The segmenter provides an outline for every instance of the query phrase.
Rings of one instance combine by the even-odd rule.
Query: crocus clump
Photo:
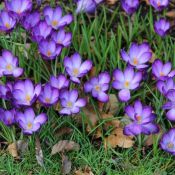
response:
[[[9,126],[15,123],[16,122],[15,117],[16,112],[15,109],[10,110],[6,110],[0,109],[0,119],[5,125]]]
[[[168,152],[173,155],[175,155],[175,130],[174,128],[170,130],[162,136],[162,138],[160,142],[160,146],[164,151]]]
[[[124,61],[128,63],[132,66],[138,68],[136,69],[140,69],[148,67],[149,66],[144,63],[146,63],[151,59],[152,55],[152,53],[150,47],[148,43],[143,43],[139,45],[140,44],[132,43],[131,47],[130,48],[128,53],[125,52],[125,50],[121,50],[121,56]]]
[[[45,19],[48,25],[52,27],[53,29],[57,30],[57,29],[65,26],[70,24],[73,20],[73,18],[71,14],[68,14],[64,16],[62,16],[62,10],[60,6],[59,8],[59,6],[54,9],[49,6],[47,6],[46,8],[45,6],[44,13],[43,11]]]
[[[158,11],[160,11],[167,7],[169,3],[169,0],[150,0],[150,2],[151,6],[152,6]]]
[[[4,31],[5,32],[10,31],[14,28],[16,24],[16,20],[11,16],[10,16],[8,12],[4,11],[0,11],[0,31]]]
[[[139,87],[140,83],[142,79],[142,73],[140,72],[134,72],[134,69],[131,67],[127,67],[123,72],[119,69],[114,70],[113,75],[113,81],[112,85],[114,89],[120,90],[118,94],[120,100],[124,102],[126,102],[131,98],[130,91],[130,90],[134,90]]]
[[[121,0],[121,4],[123,9],[126,13],[130,15],[134,13],[138,8],[139,6],[139,0]]]
[[[154,27],[155,32],[162,37],[164,37],[167,33],[170,28],[170,22],[164,19],[159,19],[159,20],[155,22]]]
[[[85,75],[89,72],[92,67],[92,62],[91,60],[87,60],[83,62],[82,63],[82,59],[81,56],[77,53],[74,54],[70,57],[65,57],[64,60],[64,66],[66,70],[66,71],[70,77],[71,80],[76,83],[80,83],[80,79],[79,78],[83,77]]]
[[[164,65],[163,63],[160,59],[156,59],[153,64],[152,67],[152,72],[153,76],[157,79],[155,80],[165,80],[169,77],[174,77],[175,75],[175,70],[171,71],[172,66],[170,62],[166,62]]]
[[[42,125],[47,121],[47,117],[46,114],[42,113],[37,116],[35,114],[33,109],[31,108],[29,108],[25,110],[24,113],[20,112],[17,112],[16,117],[17,115],[17,119],[16,119],[24,133],[29,134],[31,134],[39,130]]]
[[[109,88],[110,79],[110,75],[106,72],[102,72],[104,73],[100,73],[98,76],[94,77],[93,77],[88,81],[84,84],[84,91],[87,93],[91,93],[93,97],[99,100],[100,101],[105,103],[108,102],[109,98],[109,97],[106,92]]]
[[[86,100],[83,98],[78,98],[78,91],[75,89],[69,91],[67,90],[63,91],[60,95],[60,99],[62,108],[60,112],[60,114],[64,115],[68,115],[75,114],[80,112],[80,108],[85,106],[86,104]]]
[[[17,58],[9,51],[7,50],[5,50],[2,52],[2,56],[0,56],[0,77],[5,76],[11,76],[18,77],[22,75],[23,71],[23,69],[19,67],[18,66],[18,58]]]
[[[154,123],[156,116],[153,112],[152,114],[152,108],[149,106],[143,106],[141,102],[138,100],[133,104],[135,105],[131,106],[130,105],[125,108],[125,111],[128,117],[131,119],[132,123],[126,126],[125,126],[124,130],[124,134],[127,135],[138,135],[142,133],[147,135],[155,133],[157,133],[159,130],[158,126]]]
[[[59,96],[59,92],[58,89],[54,88],[48,83],[43,86],[45,87],[42,87],[41,94],[40,92],[39,98],[38,98],[41,103],[46,106],[50,106],[56,104],[58,101]]]

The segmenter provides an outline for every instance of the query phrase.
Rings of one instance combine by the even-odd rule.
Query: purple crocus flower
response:
[[[159,20],[155,22],[154,27],[155,32],[162,37],[164,37],[167,33],[170,28],[170,22],[164,19],[159,19]]]
[[[144,68],[148,66],[148,65],[144,64],[147,63],[152,57],[152,53],[150,47],[148,43],[143,43],[139,45],[140,44],[132,43],[131,47],[130,48],[128,53],[127,53],[123,50],[121,50],[121,56],[124,61],[129,63],[131,65],[137,68],[138,69]]]
[[[55,32],[52,34],[52,38],[56,43],[65,47],[68,47],[71,43],[72,38],[72,34],[69,32],[70,33],[66,33],[66,32],[63,28],[61,29],[57,32]]]
[[[175,70],[171,71],[172,66],[170,62],[166,62],[164,65],[163,63],[160,59],[156,59],[153,64],[152,67],[152,73],[157,80],[165,80],[169,77],[174,77],[175,75]]]
[[[164,111],[165,110],[169,110],[168,111],[166,114],[167,119],[171,121],[175,121],[175,90],[173,89],[174,90],[169,90],[166,95],[166,98],[168,99],[168,103],[167,101],[163,106]]]
[[[6,32],[11,30],[15,27],[16,23],[16,20],[7,13],[9,12],[4,11],[0,11],[0,31],[5,31]]]
[[[85,75],[89,72],[92,67],[92,62],[91,60],[87,60],[82,63],[82,59],[80,55],[78,54],[80,53],[76,53],[74,54],[70,57],[65,57],[64,60],[64,66],[66,70],[66,71],[69,75],[71,80],[76,83],[80,83],[80,82],[79,78],[83,77]]]
[[[51,33],[52,29],[50,26],[49,27],[45,21],[40,21],[32,30],[32,39],[35,41],[39,43],[42,39],[46,39]]]
[[[0,118],[3,123],[8,126],[9,126],[15,123],[15,116],[16,112],[15,109],[9,110],[2,110],[1,108],[0,113],[1,118]]]
[[[49,41],[45,40],[42,40],[39,44],[39,50],[44,59],[48,60],[52,60],[61,53],[62,47],[61,45],[57,45],[53,40]]]
[[[91,92],[93,97],[98,99],[100,101],[105,103],[106,102],[109,100],[109,97],[106,92],[109,88],[110,76],[107,72],[102,72],[104,73],[101,73],[96,77],[91,78],[91,79],[84,84],[84,91],[87,93]]]
[[[175,89],[175,84],[173,78],[168,78],[168,79],[164,81],[160,80],[157,82],[157,89],[164,95],[166,95],[169,90]]]
[[[24,113],[20,112],[17,112],[17,122],[18,122],[20,127],[25,134],[31,134],[39,130],[41,126],[42,125],[47,121],[47,117],[46,114],[42,113],[37,116],[35,114],[33,109],[31,108],[29,108],[25,110]]]
[[[121,0],[121,4],[123,9],[126,13],[130,15],[134,13],[137,9],[139,6],[139,0]]]
[[[25,17],[22,22],[23,27],[27,30],[30,30],[38,24],[40,20],[40,13],[38,12],[35,12],[31,13],[26,16]]]
[[[169,3],[169,0],[150,0],[150,4],[158,11],[160,11],[167,7]]]
[[[60,99],[62,108],[60,112],[60,114],[67,115],[75,114],[80,112],[80,108],[85,106],[86,104],[86,100],[82,98],[78,98],[78,91],[74,89],[69,91],[67,90],[63,91],[60,95]]]
[[[48,82],[42,89],[42,90],[39,96],[39,100],[43,105],[48,106],[54,105],[54,104],[58,102],[59,94],[59,93],[58,89],[51,87],[51,86]]]
[[[68,88],[69,84],[69,80],[62,74],[58,75],[57,77],[53,76],[51,76],[50,81],[50,85],[55,88],[59,90],[66,88]]]
[[[120,100],[124,102],[127,102],[130,98],[130,90],[134,90],[139,87],[140,83],[142,79],[142,73],[140,72],[134,72],[134,69],[131,67],[127,67],[123,73],[120,69],[116,69],[113,74],[113,78],[114,80],[112,84],[113,88],[119,90],[120,90],[118,95]]]
[[[68,14],[64,16],[62,16],[62,10],[59,6],[54,9],[53,10],[50,6],[46,6],[48,7],[45,7],[44,12],[44,16],[46,21],[48,25],[52,26],[52,28],[53,28],[57,30],[57,29],[65,26],[70,24],[73,20],[73,16],[69,14]]]
[[[12,90],[13,86],[12,88],[12,83],[9,82],[4,85],[1,84],[0,87],[0,98],[7,100],[9,100],[12,96]]]
[[[152,108],[149,106],[143,106],[141,102],[138,100],[133,104],[135,105],[131,106],[130,105],[125,108],[125,111],[127,115],[132,121],[132,123],[126,126],[125,126],[124,130],[124,134],[127,135],[138,135],[142,133],[147,135],[155,133],[157,133],[159,130],[158,126],[154,123],[156,116],[153,112],[152,114]]]
[[[0,68],[0,77],[4,76],[8,76],[13,75],[11,76],[17,77],[21,76],[23,72],[23,69],[18,67],[18,59],[15,57],[14,56],[10,51],[6,50],[5,49],[2,53],[2,56],[0,56],[0,63],[1,61]]]
[[[167,152],[168,152],[173,155],[175,155],[175,130],[174,128],[170,130],[162,136],[162,138],[160,142],[160,145],[161,149],[162,149]]]
[[[25,15],[26,15],[26,12],[29,12],[32,8],[32,0],[5,0],[5,3],[7,10],[17,17],[19,18],[20,16],[20,18]]]
[[[13,94],[14,104],[16,105],[31,106],[35,101],[39,95],[41,91],[41,84],[36,84],[38,85],[34,86],[31,80],[27,79],[23,81],[20,80],[18,81],[14,84],[12,94]]]

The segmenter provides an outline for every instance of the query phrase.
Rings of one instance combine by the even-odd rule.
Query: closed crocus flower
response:
[[[158,11],[160,11],[167,7],[169,3],[169,0],[150,0],[150,4]]]
[[[148,67],[148,65],[146,63],[152,58],[152,54],[149,44],[145,43],[139,44],[141,45],[134,43],[132,43],[132,44],[128,52],[128,54],[125,50],[121,50],[121,56],[124,61],[128,63],[132,66],[138,68],[136,69],[140,69]]]
[[[57,45],[53,40],[48,41],[46,40],[42,40],[39,44],[39,50],[44,59],[48,60],[52,60],[56,58],[56,56],[60,55],[62,48],[62,46],[61,45]]]
[[[142,134],[149,135],[155,133],[157,133],[159,130],[158,126],[154,123],[156,116],[153,112],[152,114],[152,108],[149,106],[143,106],[141,102],[138,100],[133,104],[135,105],[131,106],[130,105],[125,108],[125,111],[127,115],[131,120],[131,124],[125,126],[124,130],[124,134],[126,135],[130,135],[132,136]]]
[[[23,132],[23,133],[28,134],[30,135],[39,130],[42,125],[46,123],[47,119],[47,117],[45,113],[42,113],[36,116],[33,109],[31,108],[29,108],[25,110],[24,113],[20,112],[17,112],[16,117],[17,115],[17,119],[16,119],[19,125]]]
[[[164,19],[159,19],[161,20],[156,21],[154,25],[154,29],[156,33],[162,37],[164,37],[167,33],[170,28],[170,22]]]
[[[59,7],[57,7],[54,9],[49,6],[48,6],[44,9],[44,13],[43,11],[45,19],[48,25],[57,30],[57,29],[65,26],[70,24],[73,20],[73,16],[69,14],[68,14],[64,16],[62,16],[62,9]]]
[[[64,76],[66,75],[61,74],[56,77],[57,76],[51,76],[50,81],[50,85],[55,88],[59,90],[66,88],[68,88],[69,84],[69,80]]]
[[[11,109],[13,110],[0,110],[0,119],[5,125],[9,126],[15,123],[16,121],[15,120],[15,116],[16,112],[15,109]]]
[[[132,14],[136,11],[139,6],[139,0],[121,0],[121,4],[123,9],[126,13],[130,15],[131,14]]]
[[[160,80],[158,81],[156,85],[158,90],[164,95],[166,95],[169,90],[175,89],[175,84],[173,78],[166,78],[168,79],[164,81]]]
[[[63,28],[61,29],[57,32],[55,32],[52,34],[52,38],[56,43],[65,47],[68,47],[71,43],[72,38],[72,34],[69,32],[67,33]]]
[[[22,23],[23,27],[27,30],[30,30],[38,24],[40,20],[40,13],[38,12],[34,12],[30,14],[27,14],[22,21]]]
[[[139,87],[140,83],[142,79],[142,73],[140,72],[134,72],[134,69],[130,67],[127,67],[123,73],[120,69],[116,69],[113,74],[113,78],[114,80],[112,84],[113,88],[119,90],[120,90],[118,95],[120,100],[124,102],[126,102],[131,98],[130,93],[131,90],[134,90]]]
[[[102,73],[101,73],[96,77],[91,78],[91,79],[84,84],[84,90],[87,94],[88,93],[90,92],[94,98],[98,99],[100,101],[106,103],[104,102],[108,102],[109,98],[109,97],[106,92],[109,89],[110,77],[109,73],[105,72],[104,72]]]
[[[10,12],[18,18],[20,18],[25,15],[26,15],[26,12],[29,12],[32,8],[32,0],[5,0],[5,4],[8,11]]]
[[[23,69],[17,66],[19,65],[18,62],[18,58],[14,57],[14,56],[10,51],[6,50],[5,49],[2,53],[2,56],[0,56],[0,77],[5,76],[11,76],[18,77],[22,75],[23,73]]]
[[[0,98],[7,100],[10,100],[12,97],[12,90],[13,86],[11,82],[8,82],[4,85],[1,84],[0,87]]]
[[[0,14],[0,31],[5,31],[6,32],[11,30],[15,27],[16,23],[16,21],[13,17],[9,15],[9,13],[5,11],[1,11]]]
[[[63,91],[60,95],[60,100],[62,108],[60,112],[60,114],[67,115],[75,114],[80,112],[80,108],[84,107],[86,104],[86,100],[83,98],[78,98],[78,91],[75,89],[69,91],[67,90]]]
[[[34,85],[31,80],[27,79],[23,81],[20,80],[16,82],[13,86],[12,95],[13,93],[13,100],[15,101],[13,101],[15,105],[30,106],[35,102],[41,91],[41,86],[40,84]]]
[[[52,28],[50,26],[49,27],[45,21],[40,21],[32,30],[32,39],[37,42],[39,43],[41,40],[45,39],[51,34]]]
[[[153,64],[152,67],[152,73],[157,80],[165,80],[170,77],[174,77],[175,75],[175,70],[171,71],[173,70],[171,70],[172,66],[170,62],[166,62],[164,65],[163,63],[160,59],[156,59]]]
[[[160,142],[160,145],[161,149],[162,149],[167,152],[168,152],[173,155],[175,155],[175,130],[174,128],[170,130],[162,136],[162,138]]]
[[[80,82],[79,78],[83,77],[85,75],[89,72],[92,67],[92,62],[91,60],[87,60],[83,62],[82,63],[82,59],[80,55],[78,54],[80,53],[76,53],[74,54],[70,57],[68,57],[64,58],[64,66],[66,70],[66,71],[69,75],[71,80],[76,83],[80,83]]]
[[[59,96],[59,92],[58,89],[54,88],[48,83],[46,84],[42,87],[42,88],[41,92],[38,99],[39,99],[39,100],[43,105],[47,106],[51,106],[57,103],[58,101]]]

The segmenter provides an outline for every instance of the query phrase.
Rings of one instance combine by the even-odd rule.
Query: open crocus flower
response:
[[[56,43],[65,47],[68,47],[71,43],[72,38],[72,34],[69,32],[70,33],[65,33],[67,32],[63,29],[61,29],[57,32],[55,32],[52,34],[52,38]]]
[[[169,0],[150,0],[150,4],[158,11],[160,11],[167,7],[169,3]]]
[[[62,74],[58,75],[57,77],[53,76],[51,76],[50,81],[50,85],[55,88],[59,90],[66,88],[68,88],[69,84],[69,80]]]
[[[10,51],[6,50],[5,49],[2,53],[2,56],[0,56],[0,77],[5,76],[11,76],[11,75],[15,77],[18,77],[22,75],[23,71],[23,69],[18,67],[18,59],[15,57],[13,55]]]
[[[15,123],[15,116],[16,112],[15,109],[11,109],[13,110],[0,110],[0,114],[1,118],[0,119],[5,125],[9,126]]]
[[[173,78],[168,78],[168,79],[164,81],[160,80],[157,82],[157,89],[164,95],[166,95],[169,90],[175,89],[175,84]]]
[[[25,16],[26,17],[22,20],[22,24],[23,26],[26,30],[30,30],[38,24],[40,20],[40,13],[38,12],[34,12],[32,13],[31,13]]]
[[[127,53],[123,50],[121,50],[121,56],[124,61],[129,63],[131,65],[137,68],[138,69],[144,68],[148,66],[148,65],[144,64],[146,63],[151,59],[152,55],[152,54],[149,44],[145,43],[139,44],[141,45],[134,43],[133,42],[130,48],[128,53]]]
[[[167,33],[170,28],[170,22],[164,19],[159,19],[159,20],[155,22],[154,27],[155,32],[162,37],[164,37]]]
[[[42,40],[39,44],[39,50],[42,55],[44,59],[48,60],[52,60],[61,53],[62,47],[61,45],[57,45],[53,40],[49,41],[45,40]]]
[[[171,121],[175,121],[175,90],[173,89],[174,90],[169,90],[166,95],[166,98],[168,99],[168,103],[167,101],[163,106],[164,111],[165,110],[169,110],[168,111],[166,114],[167,119]]]
[[[140,83],[142,79],[142,73],[140,72],[134,72],[134,69],[131,67],[127,67],[123,73],[120,69],[116,69],[113,74],[113,78],[114,80],[112,84],[113,88],[119,90],[120,90],[118,95],[120,100],[124,102],[127,102],[130,98],[130,90],[133,90],[139,87]]]
[[[39,95],[41,91],[41,84],[36,84],[38,85],[34,86],[31,80],[27,79],[23,81],[20,81],[20,80],[16,82],[13,86],[13,90],[12,92],[15,106],[16,105],[31,106],[36,100]]]
[[[84,91],[87,93],[91,92],[93,97],[98,99],[100,101],[105,103],[106,102],[109,100],[109,97],[106,92],[109,88],[110,76],[107,72],[102,72],[104,73],[101,73],[96,77],[91,78],[91,79],[84,84]]]
[[[39,43],[42,39],[46,39],[51,33],[52,29],[50,26],[49,27],[45,21],[40,21],[32,30],[32,39],[35,41]]]
[[[147,135],[155,133],[157,133],[159,130],[158,126],[154,123],[156,116],[153,112],[152,114],[152,108],[149,106],[143,106],[141,102],[138,99],[134,104],[134,106],[130,106],[130,105],[125,108],[125,111],[128,117],[131,119],[132,123],[126,126],[125,126],[124,130],[124,134],[127,135],[138,135],[142,133]]]
[[[58,89],[54,88],[48,83],[42,88],[42,89],[38,99],[39,99],[39,100],[43,105],[48,106],[54,105],[54,104],[58,102],[59,94],[59,93]]]
[[[132,14],[136,11],[139,6],[139,0],[121,0],[121,4],[123,9],[126,13],[130,15],[131,14]]]
[[[42,125],[47,121],[47,117],[46,114],[42,113],[37,116],[35,116],[34,110],[31,108],[29,108],[25,110],[24,113],[20,112],[17,112],[17,122],[18,122],[20,127],[25,134],[31,134],[39,130],[41,126]]]
[[[45,6],[44,12],[44,16],[46,21],[48,25],[52,26],[52,28],[56,29],[57,31],[57,29],[65,26],[70,24],[73,20],[73,16],[69,14],[64,16],[62,16],[62,9],[59,7],[55,7],[57,8],[53,9],[49,6],[47,6],[46,8]]]
[[[175,75],[175,70],[171,71],[172,66],[170,62],[166,62],[164,65],[163,63],[160,59],[156,59],[153,64],[152,67],[152,73],[157,80],[165,80],[169,77],[174,77]]]
[[[160,142],[160,145],[161,149],[162,149],[167,152],[168,152],[173,155],[175,155],[175,130],[174,128],[170,130],[162,136],[162,138]]]
[[[81,56],[77,53],[74,54],[70,57],[65,57],[64,60],[64,66],[66,70],[66,71],[69,75],[71,80],[76,83],[80,83],[80,82],[79,78],[83,77],[85,75],[89,72],[92,67],[92,62],[91,60],[87,60],[82,63],[82,61]]]
[[[67,115],[75,114],[80,112],[80,108],[85,106],[86,104],[86,100],[82,98],[78,98],[78,91],[74,89],[69,91],[67,90],[63,91],[60,95],[61,104],[62,108],[60,112],[60,114]]]
[[[26,13],[27,12],[31,10],[32,8],[32,0],[5,0],[5,4],[8,11],[9,11],[14,15],[19,18],[20,17],[24,16]]]
[[[7,13],[9,12],[4,11],[0,11],[0,31],[6,31],[4,32],[12,30],[15,26],[16,22],[16,20]]]

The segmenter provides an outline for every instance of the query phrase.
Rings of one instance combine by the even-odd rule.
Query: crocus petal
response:
[[[130,95],[130,91],[127,89],[122,89],[124,90],[120,90],[118,95],[120,100],[124,102],[130,101],[128,100],[131,98]]]

